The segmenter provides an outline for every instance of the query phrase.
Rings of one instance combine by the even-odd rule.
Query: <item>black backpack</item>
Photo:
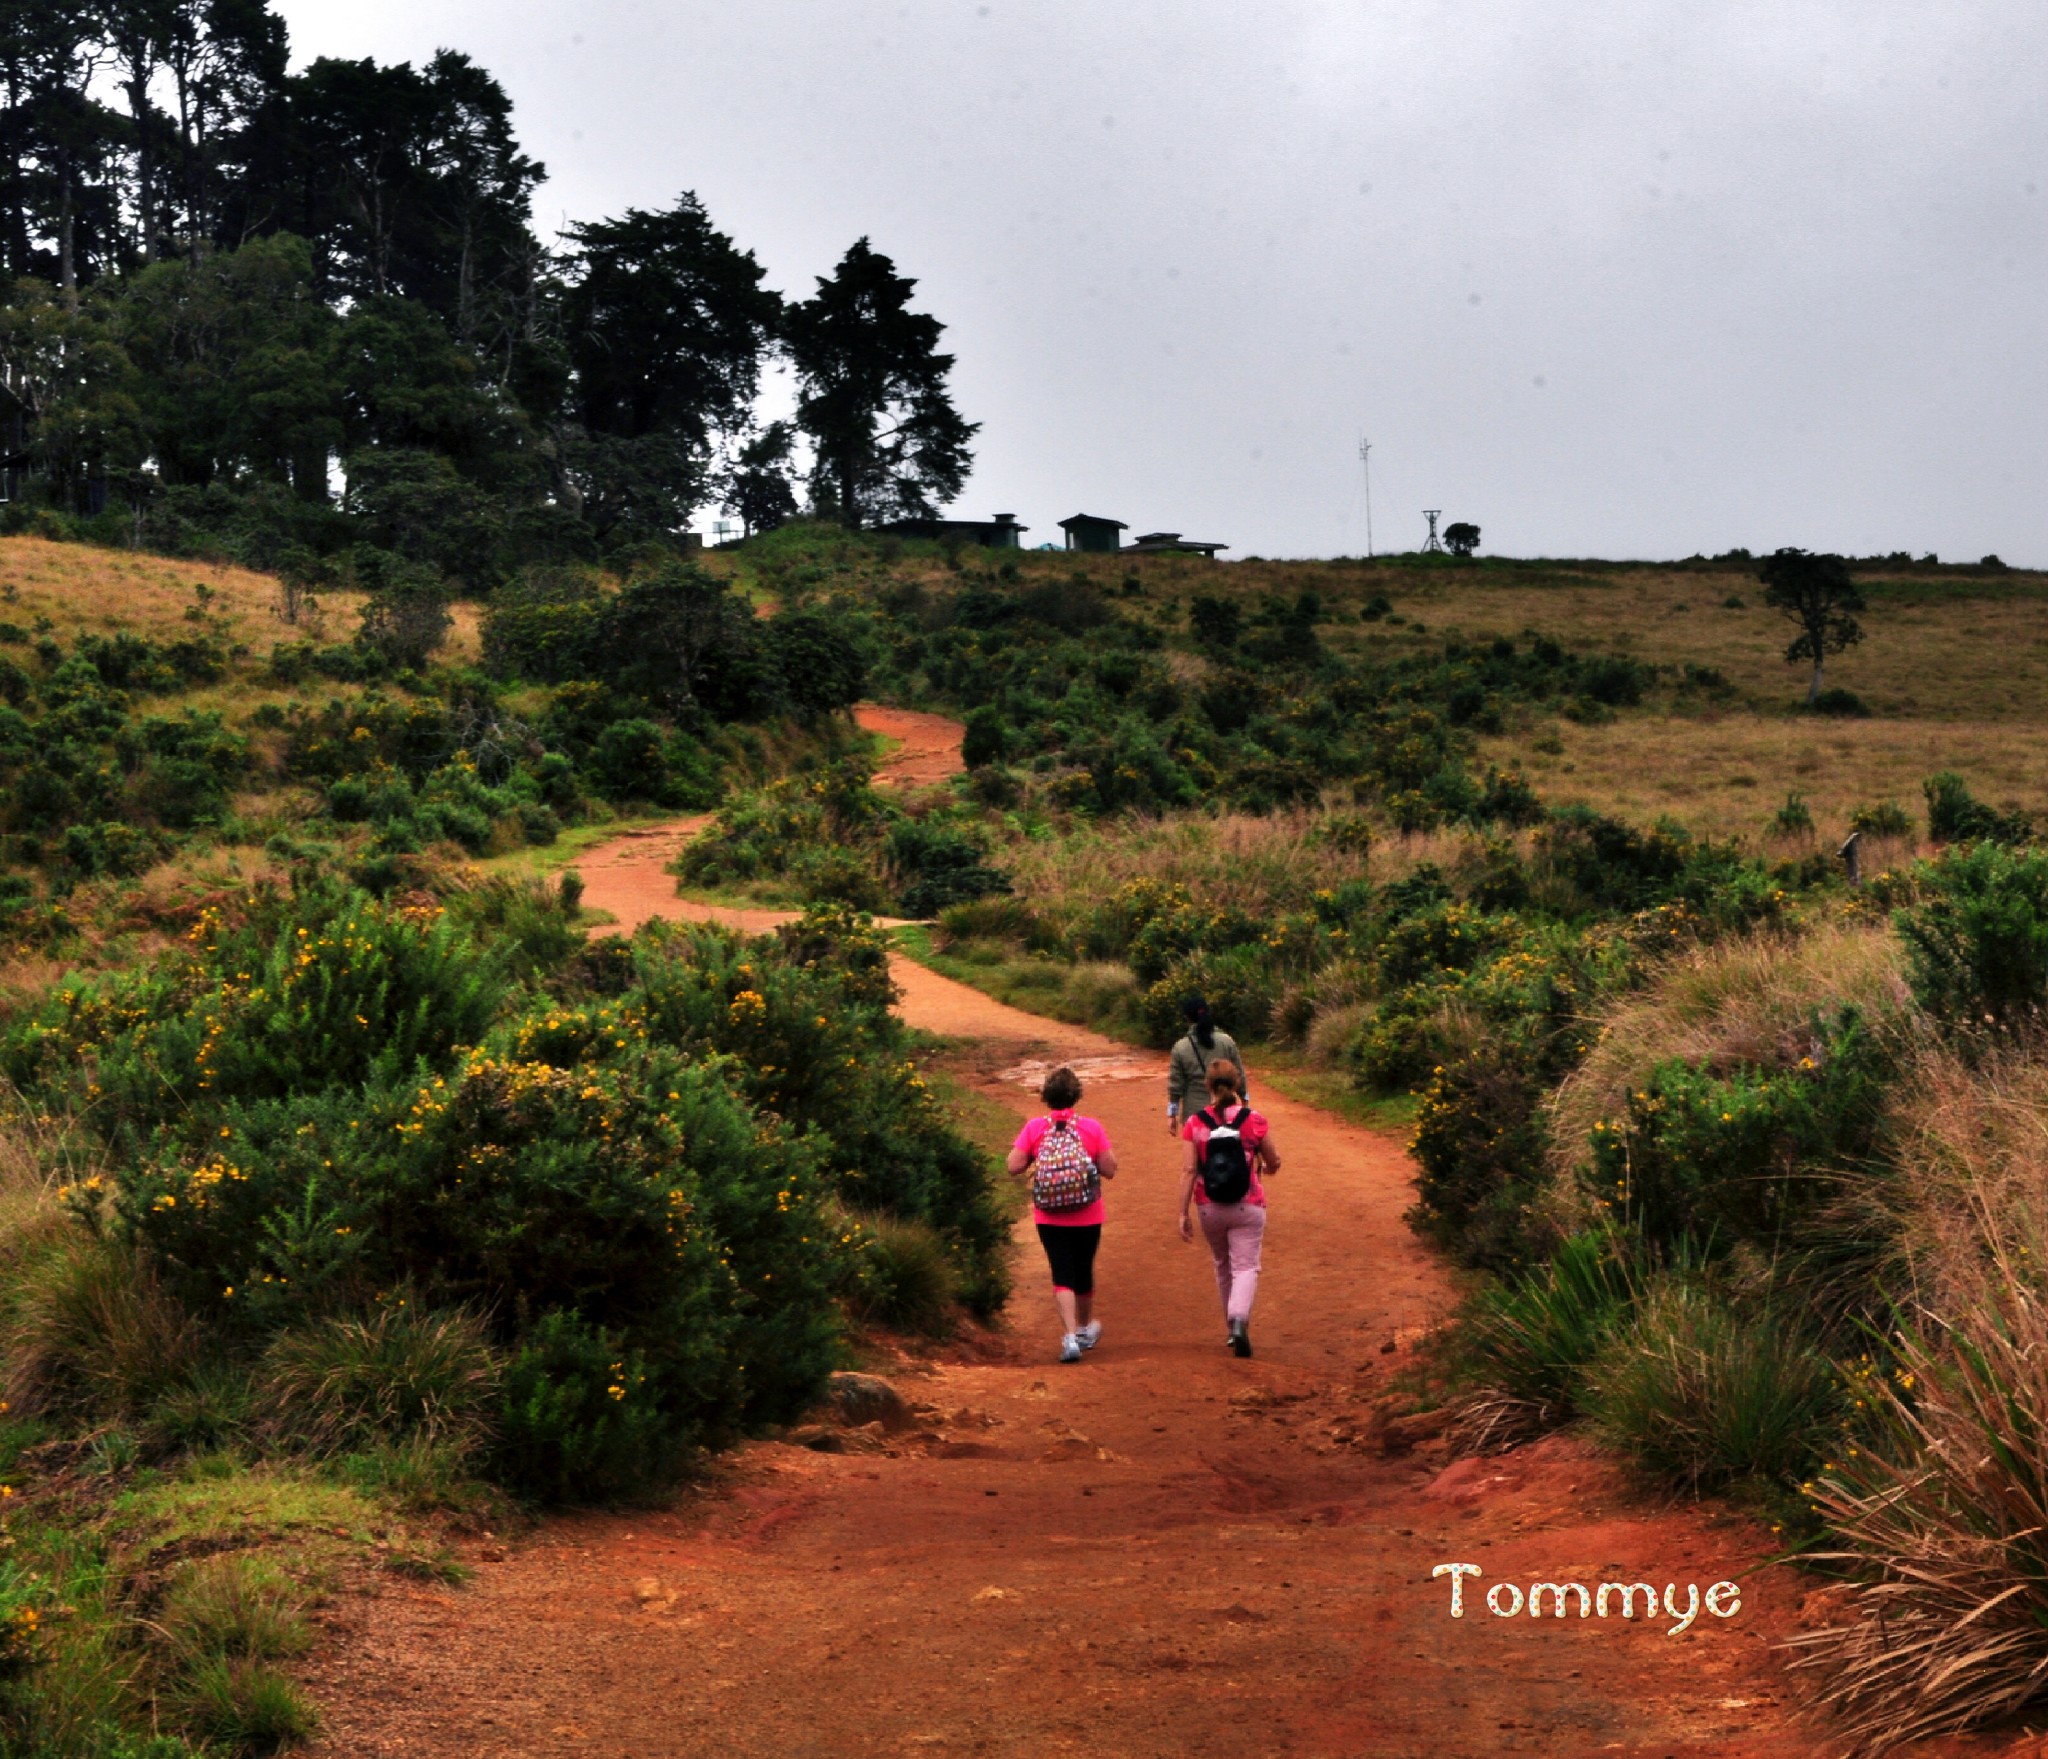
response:
[[[1226,1123],[1209,1109],[1198,1114],[1209,1130],[1198,1165],[1205,1198],[1215,1205],[1241,1204],[1250,1192],[1252,1173],[1251,1156],[1241,1136],[1242,1128],[1252,1115],[1250,1106],[1241,1106],[1234,1121]]]

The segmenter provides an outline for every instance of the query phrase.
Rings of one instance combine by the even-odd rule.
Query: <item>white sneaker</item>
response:
[[[1092,1350],[1098,1343],[1102,1334],[1102,1324],[1097,1321],[1091,1321],[1074,1335],[1083,1351]]]
[[[1059,1358],[1060,1363],[1074,1363],[1082,1360],[1083,1346],[1078,1335],[1070,1333],[1063,1336]]]

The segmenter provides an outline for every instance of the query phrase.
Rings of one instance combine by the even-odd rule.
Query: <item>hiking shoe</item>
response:
[[[1233,1321],[1230,1329],[1229,1346],[1233,1354],[1240,1358],[1250,1358],[1253,1353],[1249,1337],[1247,1321]]]
[[[1060,1363],[1074,1363],[1082,1360],[1083,1344],[1077,1334],[1067,1334],[1063,1336],[1059,1359]]]
[[[1083,1351],[1092,1350],[1099,1342],[1102,1332],[1101,1322],[1091,1321],[1073,1335]]]

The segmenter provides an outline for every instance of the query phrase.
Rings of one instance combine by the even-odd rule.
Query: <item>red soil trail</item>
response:
[[[554,1518],[461,1591],[391,1590],[322,1665],[323,1755],[481,1759],[580,1754],[659,1759],[711,1753],[773,1759],[880,1755],[1367,1756],[1535,1754],[1774,1759],[1837,1750],[1798,1724],[1770,1644],[1791,1626],[1803,1582],[1778,1570],[1746,1578],[1740,1614],[1667,1637],[1668,1620],[1493,1618],[1480,1601],[1495,1581],[1613,1580],[1709,1584],[1754,1567],[1768,1537],[1734,1518],[1647,1504],[1580,1443],[1559,1438],[1509,1456],[1448,1465],[1440,1441],[1390,1459],[1372,1444],[1370,1398],[1448,1289],[1400,1219],[1413,1191],[1400,1144],[1254,1087],[1283,1151],[1249,1363],[1228,1357],[1206,1254],[1172,1229],[1179,1160],[1163,1124],[1163,1058],[1013,1010],[918,966],[897,963],[907,1020],[974,1045],[967,1073],[1026,1117],[1047,1059],[1075,1061],[1122,1157],[1098,1271],[1102,1346],[1080,1366],[1059,1367],[1042,1263],[1024,1228],[1007,1332],[885,1370],[927,1411],[918,1431],[845,1455],[768,1442],[742,1450],[717,1485],[663,1511]],[[675,900],[651,839],[586,862],[589,896],[628,926],[651,914],[712,915],[764,927],[774,913],[716,913]],[[1458,1621],[1431,1567],[1456,1560],[1485,1571]]]

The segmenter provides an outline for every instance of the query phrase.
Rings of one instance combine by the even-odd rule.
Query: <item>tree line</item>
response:
[[[156,547],[223,546],[262,566],[367,547],[437,563],[461,579],[535,561],[594,559],[679,537],[698,508],[717,503],[757,530],[809,507],[853,527],[933,512],[964,483],[975,429],[952,405],[940,321],[911,307],[915,282],[862,237],[802,300],[771,289],[755,256],[719,229],[695,194],[539,237],[531,201],[545,168],[519,147],[508,94],[466,54],[444,49],[422,66],[323,57],[292,73],[284,21],[258,0],[0,0],[0,467],[11,508],[124,519]],[[790,421],[756,419],[763,372],[778,358],[792,367],[800,396]]]

